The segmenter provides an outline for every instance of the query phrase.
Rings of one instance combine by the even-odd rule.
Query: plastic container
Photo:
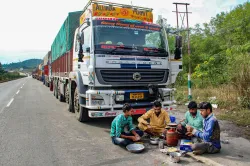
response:
[[[191,144],[192,145],[193,144],[191,140],[182,139],[180,143],[180,150],[182,150],[188,152],[192,152]]]
[[[159,149],[164,149],[164,141],[162,140],[160,140],[158,144]]]
[[[176,120],[175,116],[170,115],[170,119],[171,123],[175,123],[176,121]]]

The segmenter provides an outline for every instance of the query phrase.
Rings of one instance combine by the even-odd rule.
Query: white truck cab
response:
[[[84,9],[83,13],[80,19],[80,26],[75,30],[73,52],[73,70],[69,75],[66,93],[66,99],[68,96],[69,107],[70,111],[75,112],[76,116],[79,121],[86,121],[90,118],[112,117],[122,113],[122,107],[124,103],[130,103],[134,110],[133,114],[138,115],[142,114],[152,108],[152,105],[155,100],[160,100],[163,106],[166,110],[175,108],[175,101],[172,93],[174,89],[166,87],[170,84],[175,82],[177,74],[182,70],[182,63],[181,59],[174,59],[169,52],[167,38],[166,34],[161,26],[152,23],[153,18],[152,9],[134,6],[98,1],[90,1]]]

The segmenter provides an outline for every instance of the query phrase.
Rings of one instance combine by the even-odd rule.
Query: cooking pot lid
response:
[[[176,127],[178,125],[175,123],[169,123],[168,126],[172,127]]]

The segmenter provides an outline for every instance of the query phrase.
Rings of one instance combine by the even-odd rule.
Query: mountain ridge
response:
[[[18,62],[6,64],[2,64],[2,67],[6,70],[14,70],[22,68],[25,69],[32,69],[36,68],[39,64],[41,64],[43,60],[41,59],[31,58],[33,59],[28,59],[21,62]]]

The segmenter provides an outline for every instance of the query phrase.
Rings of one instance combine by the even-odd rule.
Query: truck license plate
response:
[[[144,97],[144,93],[130,93],[130,99],[143,99]]]

